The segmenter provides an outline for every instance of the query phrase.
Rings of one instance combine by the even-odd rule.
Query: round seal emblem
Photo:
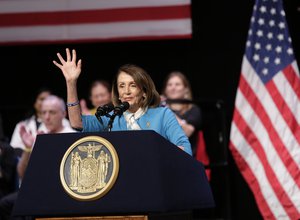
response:
[[[64,155],[60,167],[60,177],[63,188],[70,196],[78,200],[85,201],[95,200],[105,195],[111,188],[114,184],[117,178],[119,170],[119,161],[118,156],[112,144],[107,140],[98,136],[89,136],[80,139],[71,145]]]

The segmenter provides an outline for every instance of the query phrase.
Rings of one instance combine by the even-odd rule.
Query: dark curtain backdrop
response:
[[[1,81],[0,92],[1,101],[0,112],[2,116],[5,135],[9,138],[16,123],[24,117],[25,113],[32,105],[35,93],[40,87],[45,86],[52,88],[56,94],[66,98],[66,90],[63,76],[59,69],[55,67],[52,62],[58,52],[64,53],[66,47],[77,50],[79,58],[83,59],[83,70],[78,83],[79,98],[88,98],[88,88],[92,80],[99,78],[111,80],[121,64],[132,63],[142,66],[151,75],[156,84],[158,90],[160,91],[165,74],[173,70],[179,70],[185,73],[191,82],[195,99],[202,103],[216,102],[221,99],[223,104],[222,111],[225,120],[212,122],[219,123],[222,128],[227,141],[229,136],[230,126],[236,90],[238,85],[242,59],[254,0],[212,1],[204,1],[192,0],[193,38],[189,40],[136,41],[122,42],[66,44],[0,46]],[[227,167],[219,168],[215,173],[214,191],[216,195],[218,205],[215,216],[226,219],[261,219],[260,215],[251,193],[236,167],[229,153]],[[284,4],[296,57],[299,63],[300,53],[299,14],[299,3],[295,0],[285,0]],[[226,179],[226,183],[219,179],[218,176]]]

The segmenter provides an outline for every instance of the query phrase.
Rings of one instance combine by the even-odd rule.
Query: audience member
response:
[[[111,86],[109,82],[105,80],[95,80],[91,85],[89,91],[89,99],[93,108],[89,109],[87,104],[86,100],[82,99],[81,98],[80,103],[82,114],[89,115],[95,115],[96,111],[99,106],[102,106],[111,102]]]
[[[167,76],[163,85],[161,100],[162,104],[167,106],[174,112],[179,123],[182,127],[185,133],[189,138],[192,148],[194,158],[195,157],[197,148],[198,132],[201,128],[202,119],[201,110],[199,106],[193,103],[192,89],[191,88],[190,83],[186,76],[182,73],[178,71],[174,71]]]
[[[29,162],[30,157],[33,146],[37,135],[41,134],[54,133],[63,133],[76,132],[70,126],[64,125],[63,121],[66,116],[66,109],[65,102],[60,97],[53,95],[49,95],[41,102],[41,108],[40,112],[42,121],[41,122],[45,125],[45,129],[37,131],[38,132],[34,134],[27,130],[25,124],[20,124],[19,132],[21,140],[22,140],[25,147],[22,154],[20,159],[17,165],[17,172],[21,182],[25,174],[26,169]],[[10,219],[12,212],[13,206],[17,198],[18,190],[4,197],[0,201],[0,219]]]
[[[33,105],[33,108],[28,117],[25,119],[17,123],[17,125],[16,125],[10,141],[10,145],[14,148],[18,148],[22,149],[26,148],[20,136],[20,126],[23,125],[25,126],[27,132],[31,133],[34,137],[40,129],[42,131],[46,129],[44,124],[42,123],[41,114],[41,105],[44,99],[50,95],[52,94],[51,90],[43,87],[37,91]],[[69,122],[67,118],[63,118],[63,124],[68,127],[69,123]]]
[[[190,143],[183,130],[176,119],[175,114],[168,108],[160,107],[160,97],[150,76],[141,68],[135,65],[126,64],[120,67],[117,73],[114,81],[112,85],[112,102],[116,107],[125,102],[129,102],[129,109],[122,113],[112,122],[111,131],[124,130],[154,130],[168,140],[182,149],[189,154],[192,155]],[[81,111],[77,93],[77,81],[81,72],[81,60],[77,61],[76,55],[76,51],[72,49],[72,56],[68,47],[66,50],[66,60],[57,52],[60,63],[52,61],[62,72],[65,78],[67,87],[68,111],[71,125],[78,130],[87,131],[102,131],[109,127],[111,119],[102,115],[100,124],[95,115],[81,115]]]
[[[37,134],[50,133],[62,133],[77,132],[68,125],[64,125],[63,121],[66,116],[66,110],[65,103],[62,98],[54,95],[50,95],[46,97],[42,104],[41,109],[42,122],[46,125],[44,130],[39,130]],[[25,126],[21,124],[20,131],[20,135],[25,146],[24,151],[20,160],[18,164],[18,173],[21,179],[23,178],[24,174],[34,142],[35,136],[28,132]]]

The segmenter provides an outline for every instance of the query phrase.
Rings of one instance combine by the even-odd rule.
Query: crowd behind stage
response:
[[[129,79],[128,88],[124,93],[130,97],[135,95],[139,98],[139,93],[135,93],[138,87],[141,94],[146,89],[142,88],[137,79],[125,71],[137,70],[140,71],[138,67],[129,66],[123,69],[126,74],[123,76],[121,71],[120,80],[125,80],[124,86],[119,86],[117,81],[117,89],[115,92],[113,83],[101,79],[91,82],[89,90],[89,94],[87,98],[78,97],[74,102],[69,100],[69,93],[67,100],[55,95],[55,91],[45,87],[39,88],[35,95],[35,99],[28,112],[24,112],[24,118],[15,125],[13,133],[10,137],[5,136],[5,131],[3,130],[2,121],[7,119],[0,118],[0,219],[10,219],[15,201],[23,179],[37,135],[51,133],[83,132],[70,119],[70,109],[79,107],[82,116],[89,116],[97,118],[97,108],[113,102],[114,93],[119,92],[121,97],[122,88],[127,86],[127,78]],[[193,97],[191,85],[185,74],[179,71],[172,71],[165,78],[162,91],[156,91],[159,96],[159,100],[158,108],[165,108],[170,109],[174,116],[176,122],[189,142],[191,148],[190,155],[200,160],[205,151],[199,149],[203,141],[201,133],[202,119],[202,113],[200,107],[193,102]],[[131,119],[126,120],[127,115],[125,111],[123,114],[126,121],[128,130],[139,130],[143,129],[139,117],[143,117],[145,111],[140,113],[141,108],[137,108],[133,115],[136,117],[132,123]],[[141,100],[145,100],[147,95],[146,92],[141,95]],[[69,57],[65,60],[60,60],[62,64],[68,61]],[[64,75],[64,69],[58,64]],[[176,140],[171,136],[170,141]],[[177,146],[183,149],[185,146]],[[146,111],[149,110],[147,105]],[[184,150],[189,153],[186,149]]]

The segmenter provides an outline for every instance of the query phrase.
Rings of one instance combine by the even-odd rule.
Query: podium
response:
[[[139,219],[146,219],[150,213],[172,213],[189,211],[195,209],[204,209],[214,207],[214,199],[202,164],[155,132],[148,130],[136,131],[93,132],[85,133],[44,134],[38,135],[32,153],[13,211],[13,217],[26,217],[30,216],[37,219],[50,218],[63,218],[74,217],[83,218],[87,216],[103,218],[103,216],[127,216],[123,219],[130,219],[128,216],[143,216]],[[60,181],[60,165],[65,153],[72,144],[78,140],[90,136],[99,136],[109,141],[114,147],[119,159],[119,172],[113,187],[102,197],[92,201],[79,201],[73,198],[66,193]]]

